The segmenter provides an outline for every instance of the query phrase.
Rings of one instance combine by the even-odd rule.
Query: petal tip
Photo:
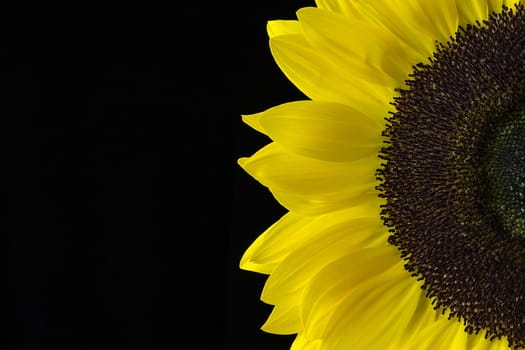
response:
[[[294,34],[301,34],[301,26],[297,20],[272,20],[267,22],[266,28],[268,36],[270,39],[278,36]]]
[[[242,157],[238,159],[237,162],[238,165],[245,170],[246,170],[246,165],[249,160],[249,158],[247,157]]]
[[[261,125],[260,120],[261,113],[255,113],[257,114],[241,115],[241,117],[243,122],[251,127],[257,131],[262,132],[260,133],[265,133],[264,130]]]

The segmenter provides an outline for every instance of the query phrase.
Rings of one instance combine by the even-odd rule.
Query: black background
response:
[[[295,18],[295,11],[314,2],[285,2],[274,0],[185,5],[177,8],[148,5],[24,9],[15,10],[0,45],[0,141],[2,145],[1,230],[4,241],[4,292],[2,338],[6,339],[6,349],[109,348],[288,349],[294,336],[269,335],[259,330],[272,308],[258,300],[266,277],[237,268],[241,255],[254,239],[285,212],[266,189],[242,171],[236,164],[237,158],[251,155],[270,140],[242,124],[240,115],[258,112],[277,104],[305,98],[280,72],[270,54],[265,26],[268,19]]]

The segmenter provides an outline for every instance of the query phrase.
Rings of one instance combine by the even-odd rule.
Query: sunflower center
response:
[[[483,164],[483,168],[486,185],[485,189],[487,198],[485,202],[489,210],[494,212],[503,229],[513,235],[525,236],[525,105],[520,110],[510,115],[510,118],[494,128],[488,137]]]
[[[525,347],[525,36],[525,7],[519,3],[512,9],[503,7],[501,12],[491,14],[487,21],[460,28],[451,42],[438,44],[429,64],[416,64],[405,89],[398,89],[399,96],[394,99],[395,112],[389,117],[384,133],[385,145],[378,156],[385,161],[376,173],[381,183],[378,190],[385,203],[380,214],[391,235],[388,241],[398,248],[406,262],[405,267],[413,276],[423,281],[423,287],[435,308],[449,311],[450,318],[463,321],[467,332],[484,332],[490,339],[506,337],[511,348]]]

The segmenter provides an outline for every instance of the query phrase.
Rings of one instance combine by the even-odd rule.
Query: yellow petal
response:
[[[356,8],[356,2],[352,1],[344,0],[316,0],[317,7],[336,13],[343,14],[348,17],[352,18],[361,19],[363,18],[360,12]]]
[[[271,20],[273,21],[268,21],[267,26],[267,32],[269,37],[271,38],[282,35],[301,34],[302,32],[301,26],[297,20]]]
[[[352,66],[344,66],[334,65],[324,53],[313,47],[300,35],[283,35],[270,39],[270,49],[278,65],[288,78],[292,82],[312,100],[334,102],[348,105],[361,112],[374,118],[383,119],[388,116],[388,111],[392,111],[393,107],[388,104],[393,100],[395,86],[378,86],[366,81],[361,80],[344,73],[352,70]]]
[[[260,114],[254,114],[250,115],[242,115],[242,120],[248,125],[257,131],[264,134],[265,132],[264,128],[260,125],[260,118],[256,117]]]
[[[308,337],[325,339],[324,344],[331,349],[387,349],[394,342],[402,340],[417,306],[420,293],[418,284],[409,278],[409,274],[403,268],[397,252],[392,246],[358,252],[340,259],[319,272],[305,293],[304,311],[302,315],[305,320],[305,333]]]
[[[399,263],[399,258],[395,259],[384,259],[385,251],[382,249],[369,249],[353,252],[343,255],[327,264],[321,269],[315,271],[315,275],[309,282],[305,289],[305,295],[302,303],[301,314],[305,323],[305,333],[312,338],[324,338],[329,330],[328,322],[333,317],[333,313],[340,309],[340,305],[350,294],[354,289],[372,279],[383,274],[383,272],[391,268],[391,263]]]
[[[300,332],[302,328],[298,305],[293,303],[280,303],[274,307],[272,312],[265,323],[261,328],[263,331],[276,334],[291,334]],[[301,296],[297,296],[298,299]]]
[[[327,347],[341,347],[371,349],[388,349],[394,342],[401,343],[407,330],[407,320],[414,311],[416,302],[414,297],[418,291],[416,286],[405,277],[405,280],[396,282],[386,281],[356,288],[351,296],[343,302],[342,310],[338,310],[336,316],[347,313],[347,317],[335,317],[336,321],[330,321],[331,332],[328,336]]]
[[[506,337],[490,341],[484,337],[486,332],[482,331],[478,334],[469,334],[464,331],[465,327],[462,321],[455,319],[448,319],[449,312],[442,314],[441,310],[434,310],[426,298],[427,306],[425,316],[419,324],[419,328],[415,330],[407,341],[411,345],[410,349],[429,349],[427,350],[440,349],[444,350],[453,349],[486,350],[505,350],[509,349]],[[433,316],[429,318],[430,313]]]
[[[504,5],[510,8],[514,8],[515,5],[520,3],[522,4],[525,2],[522,0],[492,0],[488,2],[493,6],[490,8],[492,12],[493,11],[497,12],[501,12],[502,6],[503,5]]]
[[[501,11],[503,4],[508,1],[502,0],[487,0],[488,5],[489,13],[498,11],[497,12]]]
[[[316,273],[331,262],[352,252],[360,250],[370,246],[386,245],[385,231],[377,217],[356,219],[348,218],[343,211],[339,213],[334,213],[313,222],[309,225],[309,229],[317,233],[288,255],[276,268],[266,282],[261,299],[269,304],[276,304],[287,295],[303,288]]]
[[[485,332],[482,331],[478,334],[469,334],[464,331],[465,325],[456,319],[448,319],[448,312],[443,315],[441,310],[436,311],[432,310],[432,306],[429,304],[427,309],[435,315],[434,320],[428,320],[422,324],[425,326],[414,333],[414,337],[410,342],[414,349],[426,349],[431,350],[435,349],[442,350],[454,349],[485,350],[505,350],[509,349],[506,337],[499,339],[494,339],[492,342],[485,338]]]
[[[416,31],[423,30],[427,33],[427,35],[435,41],[445,42],[449,41],[451,36],[454,36],[458,28],[458,24],[459,20],[457,10],[455,7],[455,0],[428,1],[422,0],[417,1],[418,6],[411,7],[411,19],[418,23]]]
[[[424,291],[420,291],[419,304],[410,323],[407,327],[407,331],[402,340],[399,344],[393,344],[391,349],[403,348],[416,350],[425,349],[432,350],[440,345],[442,349],[453,349],[452,345],[448,344],[449,348],[447,348],[447,342],[442,342],[441,335],[445,333],[451,343],[469,350],[504,350],[508,349],[507,338],[497,339],[490,341],[485,338],[485,332],[483,331],[478,334],[468,334],[463,331],[465,327],[462,322],[458,322],[454,319],[448,320],[448,312],[443,315],[441,310],[435,310],[426,297]],[[434,336],[440,338],[439,340],[434,340]]]
[[[304,205],[319,203],[325,203],[343,208],[349,205],[354,205],[357,199],[368,193],[376,194],[374,189],[377,184],[375,173],[377,166],[377,161],[374,157],[352,162],[328,162],[301,156],[288,151],[277,143],[271,143],[255,153],[252,157],[239,159],[240,166],[258,181],[269,188],[277,199],[289,210],[298,210],[293,201],[304,202]]]
[[[419,345],[421,349],[434,349],[439,350],[462,349],[467,349],[468,335],[464,330],[464,325],[456,320],[448,320],[445,318],[440,318],[440,320],[430,324],[423,330],[418,333],[415,343]]]
[[[411,47],[419,52],[419,57],[416,62],[412,62],[408,65],[409,69],[414,64],[418,62],[425,62],[427,58],[431,56],[435,48],[435,40],[444,42],[449,41],[451,35],[453,35],[457,29],[458,19],[454,0],[430,1],[418,0],[414,1],[398,0],[380,0],[378,1],[372,1],[360,2],[360,10],[368,17],[379,25],[383,26],[393,33],[400,39]]]
[[[324,230],[314,230],[323,226],[318,223],[327,222],[331,220],[342,221],[353,218],[378,218],[378,211],[381,201],[378,197],[373,200],[365,201],[351,208],[326,215],[317,217],[309,216],[301,216],[294,212],[288,212],[256,239],[245,252],[240,262],[240,267],[243,269],[261,273],[270,274],[280,262],[294,250],[302,246],[306,240],[307,241],[318,235],[322,234]],[[313,225],[313,221],[318,221]]]
[[[418,284],[418,291],[414,293],[413,297],[415,302],[417,299],[417,305],[408,324],[406,325],[406,329],[403,335],[391,344],[391,349],[421,350],[417,335],[431,323],[435,322],[439,311],[434,310],[432,305],[429,300],[425,295],[425,292],[420,288],[421,282],[417,282],[412,279],[412,283]]]
[[[293,343],[290,350],[321,350],[322,348],[322,340],[318,339],[312,340],[307,338],[303,333],[299,333]]]
[[[309,224],[314,219],[310,216],[303,217],[292,212],[289,212],[257,238],[246,251],[241,259],[240,266],[243,269],[261,273],[270,274],[275,268],[292,250],[296,246],[300,245]]]
[[[509,350],[507,338],[495,339],[491,341],[485,338],[485,332],[481,332],[478,334],[472,334],[468,336],[468,345],[467,349],[472,350]]]
[[[333,211],[344,209],[352,208],[368,201],[376,204],[377,198],[377,191],[370,189],[367,186],[361,189],[356,188],[351,192],[325,194],[317,198],[310,196],[303,196],[288,192],[273,189],[272,192],[277,201],[284,207],[288,209],[304,215],[321,215]]]
[[[388,30],[370,21],[360,21],[353,18],[335,14],[325,10],[316,8],[304,8],[296,12],[306,39],[326,56],[333,65],[345,67],[344,73],[354,78],[381,86],[401,87],[411,71],[411,66],[421,60],[420,55],[402,42]]]
[[[467,24],[475,24],[476,21],[482,22],[484,20],[488,18],[488,4],[487,0],[456,0],[458,14],[459,16],[459,24],[463,26]]]
[[[501,12],[504,5],[510,8],[514,8],[515,4],[522,2],[518,0],[456,0],[458,13],[460,20],[460,25],[465,26],[468,24],[475,24],[476,21],[482,22],[487,19],[492,12]]]
[[[346,197],[333,195],[332,196],[326,195],[321,199],[317,200],[313,199],[306,199],[306,198],[278,191],[273,193],[276,199],[286,208],[305,216],[324,215],[330,212],[343,210],[346,211],[357,211],[361,212],[363,208],[369,208],[363,211],[368,211],[368,213],[373,213],[376,217],[378,214],[378,209],[385,200],[378,198],[376,191],[370,191],[364,190],[363,192],[352,195],[347,194]],[[360,217],[359,214],[353,217]]]
[[[366,157],[375,157],[383,144],[381,132],[384,128],[384,122],[370,117],[348,106],[342,104],[316,101],[296,101],[271,108],[264,112],[253,115],[243,117],[244,121],[256,129],[265,133],[273,140],[285,146],[298,154],[322,160],[339,162],[344,161],[349,161]]]

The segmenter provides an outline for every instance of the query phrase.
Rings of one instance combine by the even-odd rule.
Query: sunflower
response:
[[[248,158],[240,158],[239,165],[266,187],[288,211],[250,246],[240,261],[241,268],[269,275],[260,299],[275,306],[262,330],[278,334],[298,334],[291,349],[523,349],[525,343],[525,8],[520,1],[492,0],[319,0],[316,7],[299,9],[296,20],[278,20],[268,22],[271,52],[282,71],[310,99],[279,105],[257,114],[242,117],[247,124],[270,137],[272,142]]]

